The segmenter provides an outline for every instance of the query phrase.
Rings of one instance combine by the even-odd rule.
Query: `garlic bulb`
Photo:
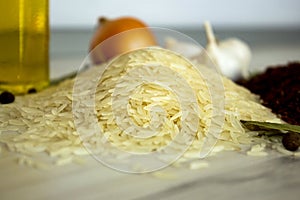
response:
[[[207,40],[206,53],[202,52],[202,55],[196,59],[200,62],[209,66],[211,66],[213,62],[219,69],[223,74],[229,78],[234,80],[242,76],[247,79],[248,73],[248,69],[250,62],[251,56],[251,52],[249,46],[244,42],[236,38],[232,38],[217,42],[215,37],[211,26],[209,22],[205,22],[204,24],[206,32]]]

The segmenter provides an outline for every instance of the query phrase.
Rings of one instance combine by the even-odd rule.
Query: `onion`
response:
[[[91,54],[91,58],[94,63],[97,64],[105,62],[118,55],[135,49],[145,47],[152,46],[156,46],[157,44],[154,36],[146,24],[139,20],[135,18],[131,17],[123,17],[115,19],[110,20],[101,16],[98,21],[99,24],[91,40],[89,51]]]

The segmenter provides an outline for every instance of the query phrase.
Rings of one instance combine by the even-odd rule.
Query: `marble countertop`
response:
[[[298,170],[300,166],[300,159],[271,151],[268,156],[259,157],[248,156],[243,152],[224,152],[205,159],[208,164],[207,168],[191,170],[186,167],[181,168],[167,167],[158,173],[137,175],[118,172],[103,165],[91,157],[87,157],[85,164],[74,164],[43,170],[17,165],[15,158],[9,154],[0,154],[0,199],[4,200],[9,199],[97,199],[196,199],[243,199],[248,200],[259,199],[270,200],[293,199],[298,200],[300,195],[300,174]],[[249,33],[245,32],[238,32],[238,36],[248,36],[251,48],[253,52],[252,68],[260,70],[266,66],[286,63],[290,61],[300,60],[300,42],[299,31],[278,33],[271,31]],[[55,79],[68,74],[77,70],[85,58],[88,41],[92,32],[80,30],[65,31],[61,30],[52,32],[51,51],[51,78]],[[197,38],[195,31],[191,30],[185,32]],[[267,42],[261,42],[260,37],[270,37]],[[232,33],[225,32],[220,36],[225,36]]]
[[[71,164],[64,166],[46,170],[40,170],[24,166],[17,165],[13,159],[8,155],[0,158],[0,164],[1,168],[0,173],[1,180],[0,185],[0,199],[117,199],[185,199],[240,199],[251,200],[255,199],[274,200],[281,199],[298,200],[300,193],[299,187],[300,181],[300,176],[298,172],[300,164],[300,160],[292,157],[280,155],[275,153],[264,157],[253,157],[237,152],[226,152],[206,159],[209,164],[207,168],[195,170],[191,170],[187,168],[180,168],[168,167],[158,173],[150,174],[141,174],[139,175],[122,173],[106,167],[92,158],[88,158],[85,164],[81,165]]]

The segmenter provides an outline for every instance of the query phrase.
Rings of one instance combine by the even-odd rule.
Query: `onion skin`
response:
[[[156,40],[154,36],[146,24],[139,20],[135,18],[131,17],[123,17],[115,19],[109,20],[103,17],[101,17],[98,22],[99,24],[92,38],[90,43],[89,50],[93,63],[96,64],[106,62],[116,56],[123,53],[139,48],[157,45]]]

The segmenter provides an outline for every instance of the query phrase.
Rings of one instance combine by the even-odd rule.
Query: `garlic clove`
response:
[[[239,69],[240,75],[244,77],[242,78],[247,78],[249,75],[248,67],[249,67],[252,55],[251,51],[248,45],[244,42],[243,41],[236,38],[232,38],[221,41],[219,44],[218,43],[219,48],[223,50],[228,56],[237,61],[236,64],[237,69]]]

